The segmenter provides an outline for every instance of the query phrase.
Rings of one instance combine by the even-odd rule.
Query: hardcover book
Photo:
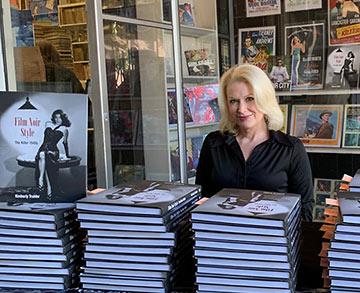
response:
[[[215,56],[212,54],[210,54],[209,49],[195,49],[191,50],[187,50],[184,52],[185,54],[187,64],[188,72],[190,76],[214,76],[216,75],[215,68]]]
[[[340,206],[340,210],[342,217],[342,223],[349,224],[360,224],[360,193],[358,192],[340,192],[338,195],[339,202]]]
[[[174,208],[191,197],[199,193],[200,193],[200,186],[177,183],[152,181],[148,180],[142,180],[129,183],[124,183],[111,188],[80,200],[76,202],[76,206],[79,211],[92,211],[114,213],[143,214],[144,215],[163,216],[167,213],[171,212]]]

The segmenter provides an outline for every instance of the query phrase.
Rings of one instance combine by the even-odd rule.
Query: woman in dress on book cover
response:
[[[196,183],[202,186],[202,196],[210,197],[224,188],[232,188],[301,194],[302,203],[301,215],[304,221],[311,221],[314,202],[313,189],[313,182],[309,160],[303,144],[300,139],[281,132],[284,118],[275,95],[275,91],[269,78],[261,69],[253,65],[246,64],[233,67],[222,76],[220,87],[219,104],[221,112],[220,130],[209,133],[203,144],[197,170]]]
[[[66,114],[60,109],[53,111],[51,118],[51,121],[46,121],[45,126],[43,142],[38,151],[35,158],[36,162],[35,180],[41,194],[46,194],[48,200],[52,200],[52,195],[59,194],[58,173],[58,164],[60,160],[70,160],[68,146],[68,128],[71,124]]]

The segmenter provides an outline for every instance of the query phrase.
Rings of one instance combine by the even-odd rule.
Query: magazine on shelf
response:
[[[168,103],[168,108],[169,124],[177,124],[177,102],[176,93],[175,89],[168,89],[167,93]],[[185,94],[183,104],[184,102],[184,114],[185,122],[193,122],[191,114],[188,100],[186,95]]]
[[[0,201],[19,202],[72,202],[85,196],[87,183],[87,131],[88,109],[87,105],[88,99],[87,95],[82,94],[50,93],[0,92],[1,103],[0,110],[0,156],[1,160],[0,169]],[[45,164],[46,175],[41,171],[40,164],[45,151],[48,164]]]
[[[359,12],[360,4],[359,2],[347,1],[344,3],[339,2],[339,4],[337,0],[329,0],[328,9],[328,18],[329,40],[329,46],[344,44],[356,44],[360,42],[360,32],[356,29],[358,25],[358,21],[360,16]]]
[[[268,60],[268,71],[267,73],[272,83],[275,90],[275,91],[280,92],[290,91],[291,81],[291,56],[282,56],[276,55],[278,56],[270,56]]]
[[[79,212],[84,211],[92,211],[114,213],[143,214],[144,215],[163,216],[167,213],[171,212],[177,206],[191,197],[199,193],[200,193],[200,186],[159,181],[143,180],[121,184],[80,200],[76,202],[76,207]]]
[[[250,0],[246,0],[246,17],[255,17],[267,15],[272,15],[281,14],[281,1],[279,0],[270,1]]]
[[[274,56],[276,53],[275,43],[276,37],[275,39],[276,31],[275,26],[270,26],[266,27],[259,27],[243,28],[239,29],[239,42],[238,61],[239,65],[247,63],[247,64],[251,64],[261,68],[264,72],[268,73],[268,61],[270,56]]]
[[[360,48],[357,46],[337,46],[333,47],[329,47],[328,51],[326,73],[326,87],[332,89],[357,89],[358,87],[359,72],[360,66]]]
[[[214,224],[218,223],[228,223],[234,225],[246,225],[251,228],[251,226],[263,226],[279,228],[286,228],[295,214],[292,213],[298,209],[300,199],[299,195],[288,193],[280,193],[254,190],[234,189],[229,189],[225,188],[220,191],[203,203],[194,209],[191,214],[192,221],[203,221],[210,222]]]
[[[116,110],[110,111],[110,122],[111,144],[114,146],[121,146],[128,145],[132,146],[135,145],[136,138],[137,134],[136,133],[137,129],[138,111],[136,110]]]
[[[301,140],[305,146],[324,147],[340,147],[341,138],[343,111],[343,105],[294,105],[292,109],[291,122],[291,135],[295,136],[301,139]]]
[[[359,148],[360,146],[360,104],[347,104],[345,105],[344,116],[344,123],[343,132],[342,147],[347,148]]]
[[[215,56],[210,51],[210,49],[205,48],[203,49],[196,49],[188,50],[184,51],[185,56],[188,70],[188,74],[191,76],[216,76],[215,68],[216,66],[215,60]]]
[[[194,19],[193,14],[192,7],[191,3],[182,3],[184,4],[179,4],[179,16],[180,24],[188,25],[192,26],[196,25],[194,23]]]
[[[202,85],[191,87],[185,88],[185,93],[189,103],[190,111],[194,124],[197,124],[213,122],[220,122],[220,111],[218,103],[219,89],[219,84],[208,84],[206,85]]]
[[[311,24],[307,24],[290,26],[285,26],[285,55],[291,56],[291,90],[323,89],[324,81],[324,70],[325,66],[324,53],[324,44],[325,46],[324,37],[324,23],[315,23]]]

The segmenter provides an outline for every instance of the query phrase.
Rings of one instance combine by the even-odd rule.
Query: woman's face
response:
[[[245,41],[245,45],[246,47],[250,47],[251,45],[251,40],[248,38],[246,38]]]
[[[62,122],[61,115],[60,114],[56,114],[54,118],[55,123],[56,125],[60,125]]]
[[[228,104],[229,112],[231,120],[235,122],[239,126],[240,130],[245,130],[254,129],[265,124],[264,118],[264,114],[260,111],[258,109],[255,103],[255,99],[252,87],[248,83],[242,82],[232,82],[228,85],[226,93],[228,100]]]

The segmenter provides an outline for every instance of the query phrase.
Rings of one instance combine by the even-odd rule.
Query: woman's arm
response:
[[[62,131],[63,135],[63,137],[59,146],[59,150],[60,160],[70,160],[69,156],[68,143],[68,129],[64,127],[61,131]],[[63,127],[62,125],[61,129]]]
[[[289,170],[288,179],[289,192],[299,194],[301,195],[302,208],[301,211],[301,216],[304,221],[312,222],[312,215],[314,203],[314,199],[313,182],[311,169],[309,160],[303,143],[298,139],[294,147],[293,153],[291,158]]]

